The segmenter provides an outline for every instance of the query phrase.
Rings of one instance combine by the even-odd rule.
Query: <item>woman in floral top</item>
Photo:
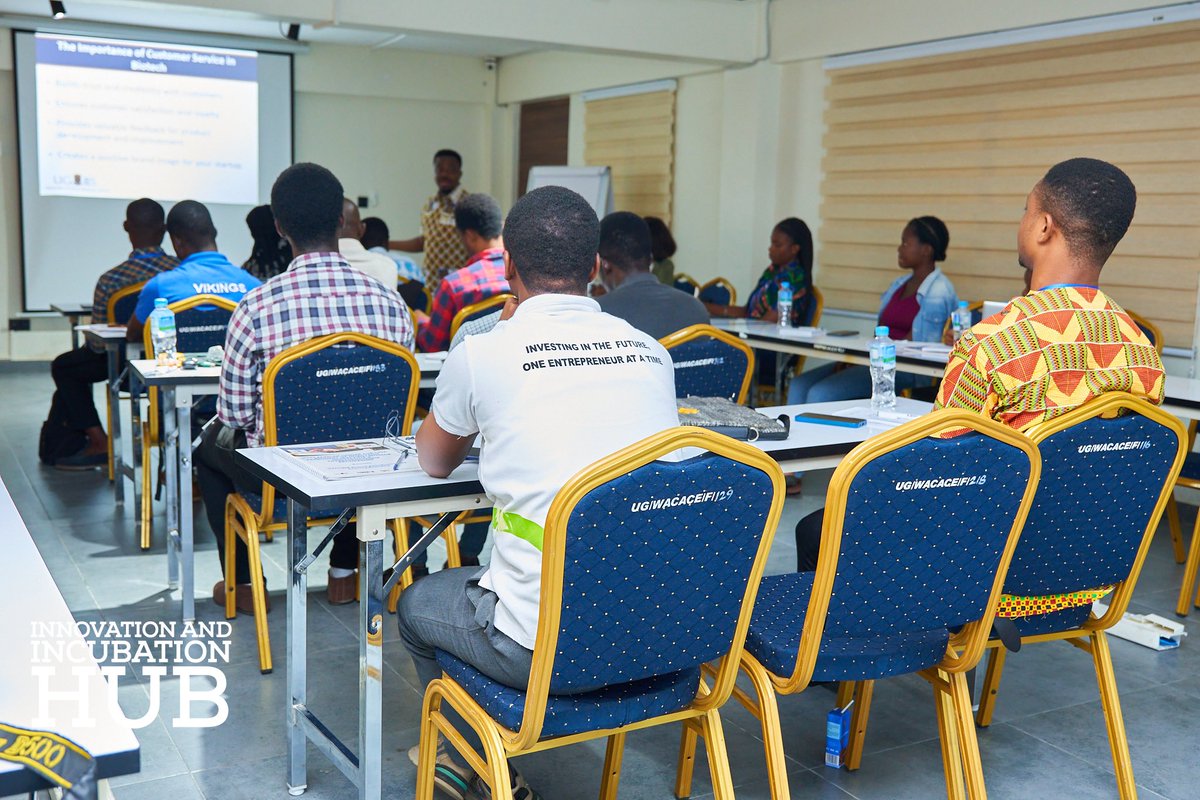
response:
[[[809,324],[812,280],[813,246],[811,231],[802,220],[792,217],[780,221],[772,231],[768,255],[771,263],[763,272],[744,307],[713,304],[706,304],[712,317],[746,317],[774,322],[778,321],[777,304],[779,286],[785,281],[789,283],[793,292],[792,321],[793,326]],[[775,369],[771,363],[771,375]]]

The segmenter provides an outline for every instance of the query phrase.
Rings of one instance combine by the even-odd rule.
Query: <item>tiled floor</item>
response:
[[[160,507],[153,551],[137,550],[131,503],[118,509],[103,473],[67,474],[40,466],[36,457],[37,432],[45,415],[52,388],[46,364],[0,364],[0,395],[7,399],[0,423],[0,473],[72,610],[83,620],[178,620],[179,596],[166,591]],[[247,616],[235,620],[230,664],[225,667],[230,718],[216,729],[172,728],[179,692],[175,679],[165,680],[159,718],[141,731],[142,772],[114,781],[118,800],[284,798],[284,598],[277,592],[270,625],[277,670],[267,677],[258,673],[253,626]],[[1116,798],[1110,759],[1090,658],[1064,643],[1032,646],[1009,658],[994,725],[978,734],[990,796],[995,800]],[[945,796],[931,691],[919,677],[881,683],[877,690],[862,770],[852,774],[822,766],[825,714],[833,704],[833,692],[819,687],[780,701],[791,788],[796,799],[927,800]],[[1193,800],[1200,795],[1200,635],[1200,611],[1187,622],[1192,640],[1175,652],[1158,653],[1116,639],[1111,640],[1140,797]],[[355,606],[329,607],[318,587],[310,604],[310,702],[338,733],[349,736],[356,724]],[[414,771],[403,751],[415,741],[420,702],[411,666],[390,623],[386,629],[384,781],[388,800],[413,797]],[[593,797],[598,791],[604,747],[594,744],[525,757],[517,764],[547,800]],[[621,785],[622,798],[671,798],[679,730],[663,729],[629,735]],[[722,711],[738,798],[768,798],[760,738],[753,718],[734,702]],[[1173,563],[1164,525],[1139,585],[1134,610],[1171,616],[1182,568]],[[768,572],[783,572],[795,566],[791,532],[795,520],[822,501],[825,473],[806,476],[804,499],[789,500]],[[311,749],[308,798],[324,800],[356,797],[346,779]],[[220,577],[213,543],[197,505],[197,587],[201,594]],[[147,712],[150,695],[143,683],[127,679],[120,688],[122,706],[130,718]],[[283,587],[283,541],[263,547],[270,585]],[[224,617],[208,599],[199,599],[198,618],[212,622]],[[693,797],[711,796],[702,755]],[[1195,509],[1185,507],[1188,527]]]

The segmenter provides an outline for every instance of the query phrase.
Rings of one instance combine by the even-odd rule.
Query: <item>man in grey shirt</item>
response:
[[[694,297],[658,281],[650,271],[652,261],[650,232],[646,222],[639,216],[630,212],[615,212],[602,219],[599,244],[600,278],[608,293],[596,299],[603,311],[625,320],[638,329],[657,339],[689,326],[709,323],[709,315],[704,305]]]

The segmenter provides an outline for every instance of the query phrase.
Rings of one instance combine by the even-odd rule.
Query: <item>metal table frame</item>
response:
[[[447,479],[436,479],[423,475],[373,476],[352,481],[325,481],[291,462],[275,448],[240,449],[235,456],[241,466],[288,498],[289,583],[287,601],[287,726],[288,748],[287,787],[292,796],[302,794],[307,788],[306,744],[311,741],[358,789],[358,800],[380,800],[382,792],[382,653],[386,593],[382,584],[386,519],[440,514],[437,525],[425,533],[400,560],[396,568],[397,575],[438,536],[440,527],[450,523],[461,511],[490,505],[477,478],[477,464],[463,464]],[[335,736],[307,704],[307,570],[316,555],[308,545],[307,509],[319,506],[356,508],[360,556],[359,585],[359,720],[356,751]],[[858,429],[795,424],[787,441],[756,443],[787,471],[824,468],[836,465],[855,445],[885,428],[869,425]],[[863,400],[762,409],[768,415],[807,409],[833,413]],[[897,409],[920,415],[929,409],[929,404],[901,398]]]

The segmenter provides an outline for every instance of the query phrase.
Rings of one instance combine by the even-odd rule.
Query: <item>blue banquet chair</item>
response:
[[[697,324],[682,329],[666,336],[659,340],[671,357],[674,364],[676,395],[681,398],[689,396],[724,397],[741,404],[746,402],[755,368],[754,350],[737,336],[705,324]]]
[[[782,506],[784,480],[777,464],[757,448],[705,430],[678,427],[656,434],[584,468],[560,489],[550,509],[544,531],[539,619],[528,686],[519,689],[498,684],[447,652],[436,655],[444,674],[427,687],[422,716],[416,798],[431,800],[438,735],[458,750],[490,787],[497,800],[511,800],[508,760],[514,756],[600,738],[608,740],[600,797],[616,798],[625,736],[629,731],[676,722],[706,742],[715,798],[734,797],[719,711],[733,689],[739,655]],[[480,756],[448,721],[442,704],[450,705],[481,738],[484,754]],[[685,460],[661,461],[686,447],[707,451]],[[701,682],[701,664],[718,660],[711,682]]]
[[[705,283],[699,288],[697,296],[702,302],[723,305],[737,305],[737,291],[730,281],[722,277],[717,277]]]
[[[801,692],[812,682],[858,682],[860,704],[866,704],[874,680],[917,672],[933,686],[949,799],[963,798],[963,780],[974,799],[984,797],[983,777],[965,674],[982,657],[1004,577],[1038,481],[1041,461],[1032,442],[1004,425],[961,411],[938,411],[862,442],[838,465],[829,484],[817,570],[764,578],[740,663],[754,694],[735,688],[734,696],[761,721],[772,799],[790,798],[776,695]],[[676,789],[678,798],[689,795],[695,739],[684,731]]]

